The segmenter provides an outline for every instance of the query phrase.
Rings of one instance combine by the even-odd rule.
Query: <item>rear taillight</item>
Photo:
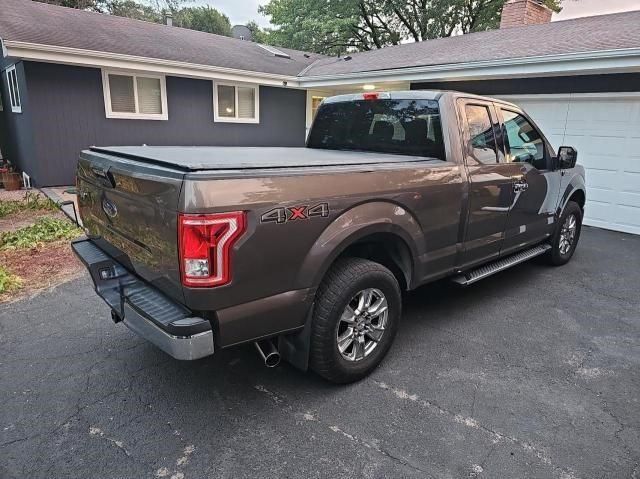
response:
[[[227,284],[231,281],[231,248],[238,238],[244,233],[246,225],[246,219],[244,211],[218,214],[179,214],[179,237],[180,267],[183,285],[193,287],[209,287]]]

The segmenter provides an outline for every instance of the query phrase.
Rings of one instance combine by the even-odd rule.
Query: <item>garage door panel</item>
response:
[[[640,172],[636,171],[624,171],[621,176],[620,183],[620,190],[624,192],[631,192],[635,193],[640,194]]]
[[[608,157],[612,161],[620,160],[622,162],[626,161],[628,157],[628,151],[626,137],[616,136],[607,136],[583,135],[567,134],[565,137],[565,143],[575,147],[579,153],[579,162],[582,163],[582,156],[590,158]]]
[[[592,97],[588,95],[574,95],[570,98],[549,96],[545,99],[513,99],[509,100],[523,107],[542,129],[555,150],[562,145],[575,146],[579,152],[578,161],[585,167],[588,192],[584,224],[637,234],[640,234],[640,96],[611,94],[612,98]]]
[[[591,187],[604,189],[610,191],[614,191],[614,188],[612,186],[618,173],[614,170],[591,169],[587,168],[586,177],[586,181],[587,187],[591,188]]]
[[[628,192],[619,192],[619,198],[618,203],[625,208],[625,212],[629,208],[635,208],[635,212],[640,222],[640,194],[636,193]]]
[[[620,216],[617,220],[617,224],[632,226],[640,229],[640,207],[633,206],[629,205],[620,205],[619,208]]]
[[[636,121],[640,121],[640,108],[633,102],[629,102],[624,100],[616,101],[608,101],[599,99],[583,100],[576,101],[575,99],[571,101],[567,119],[569,123],[574,121],[585,122],[605,122],[604,127],[617,127],[616,123],[626,123]]]

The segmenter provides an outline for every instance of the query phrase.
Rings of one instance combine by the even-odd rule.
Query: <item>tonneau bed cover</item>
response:
[[[141,160],[186,171],[280,168],[339,166],[349,166],[414,162],[435,161],[439,160],[422,157],[368,152],[327,150],[299,147],[294,148],[280,147],[210,147],[188,146],[179,147],[171,146],[118,146],[116,147],[92,147],[90,151],[118,156],[134,160]]]

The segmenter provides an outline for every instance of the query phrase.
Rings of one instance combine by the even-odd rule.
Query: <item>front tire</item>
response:
[[[574,253],[578,243],[581,231],[583,212],[579,205],[575,202],[569,201],[565,207],[563,212],[557,225],[556,230],[550,241],[551,248],[546,257],[549,264],[556,266],[564,265],[570,260]]]
[[[366,377],[383,359],[390,347],[396,334],[401,314],[401,297],[399,283],[389,269],[377,263],[362,258],[346,258],[338,261],[329,271],[318,289],[312,322],[310,356],[310,366],[318,374],[329,381],[337,383],[350,383]]]

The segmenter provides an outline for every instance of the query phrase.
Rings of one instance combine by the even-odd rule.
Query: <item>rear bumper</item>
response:
[[[188,309],[168,298],[156,289],[133,274],[99,248],[91,241],[83,238],[72,242],[72,249],[87,268],[93,280],[96,292],[111,308],[117,321],[121,321],[130,329],[140,336],[146,339],[176,359],[185,360],[193,360],[214,354],[214,338],[210,322],[198,317],[194,317]]]

